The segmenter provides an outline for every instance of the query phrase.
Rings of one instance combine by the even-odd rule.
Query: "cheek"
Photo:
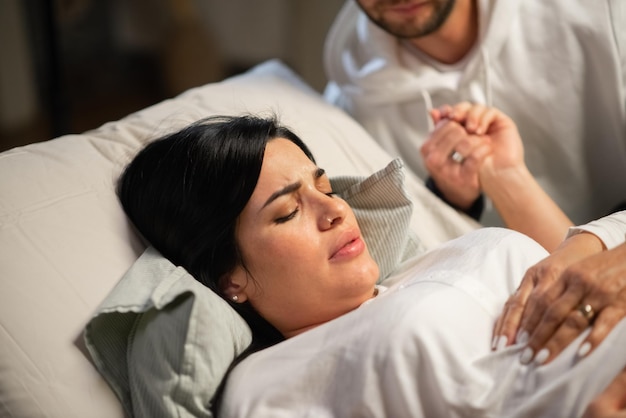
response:
[[[320,251],[321,246],[318,237],[307,233],[303,230],[299,230],[291,233],[281,234],[272,238],[268,243],[268,246],[276,257],[282,257],[281,264],[298,262],[303,263],[308,259],[314,258]]]
[[[312,262],[319,263],[322,252],[319,238],[305,230],[293,228],[293,229],[282,228],[282,230],[257,236],[248,242],[244,247],[244,255],[248,255],[247,259],[248,267],[252,269],[275,270],[277,269],[287,271],[293,270]]]

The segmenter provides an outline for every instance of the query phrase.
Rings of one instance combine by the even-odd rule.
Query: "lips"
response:
[[[337,241],[337,245],[333,249],[331,253],[330,260],[336,261],[349,259],[360,255],[365,249],[365,244],[360,235],[359,230],[347,230],[340,234]]]
[[[427,4],[427,2],[423,1],[417,1],[419,2],[406,3],[402,3],[394,5],[389,7],[388,11],[395,13],[401,14],[412,13],[416,10]]]

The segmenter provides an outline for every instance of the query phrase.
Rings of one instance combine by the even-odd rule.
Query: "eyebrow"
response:
[[[284,195],[292,193],[297,190],[302,186],[302,182],[297,182],[288,185],[281,189],[275,192],[267,199],[262,208],[264,208],[278,198]],[[321,168],[316,168],[313,174],[314,179],[316,180],[320,178],[325,175],[325,170]]]

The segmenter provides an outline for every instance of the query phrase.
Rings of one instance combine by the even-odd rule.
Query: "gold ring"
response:
[[[595,316],[595,311],[591,305],[589,304],[580,304],[577,309],[580,314],[590,323],[592,322]]]
[[[464,160],[465,159],[462,154],[455,150],[450,156],[451,159],[455,162],[461,164]]]

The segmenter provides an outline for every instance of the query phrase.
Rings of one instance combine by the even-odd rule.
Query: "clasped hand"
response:
[[[453,106],[446,105],[431,111],[431,116],[435,124],[435,128],[420,150],[426,167],[441,192],[448,202],[459,209],[468,209],[481,194],[481,177],[498,175],[498,171],[524,164],[523,157],[523,147],[516,126],[510,118],[495,108],[463,102]]]

